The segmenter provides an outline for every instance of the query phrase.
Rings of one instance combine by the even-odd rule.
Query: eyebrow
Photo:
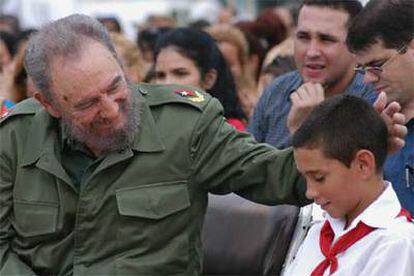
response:
[[[116,86],[122,79],[123,78],[119,75],[117,75],[107,87],[105,90],[105,91],[109,91],[113,90]]]
[[[364,64],[361,65],[368,66],[373,66],[378,65],[379,62],[379,65],[382,65],[380,64],[386,61],[384,60],[386,59],[382,58],[377,59],[379,58],[372,60]]]
[[[321,33],[317,33],[318,37],[321,39],[327,39],[335,41],[339,41],[339,38],[333,35],[329,34]]]
[[[328,39],[336,41],[338,41],[340,40],[337,36],[325,33],[317,32],[316,34],[317,38],[322,39]],[[296,35],[305,35],[309,37],[311,37],[311,35],[309,31],[303,30],[298,30],[296,33]]]

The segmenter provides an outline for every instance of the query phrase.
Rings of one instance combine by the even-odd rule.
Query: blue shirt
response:
[[[247,129],[259,142],[265,142],[281,149],[291,146],[290,135],[287,126],[287,117],[291,107],[290,94],[297,90],[303,84],[303,80],[299,72],[296,70],[281,76],[275,80],[266,88],[257,105],[253,116]],[[377,97],[373,86],[363,83],[363,75],[356,73],[351,83],[343,93],[360,97],[373,104]]]
[[[414,215],[414,119],[411,119],[407,124],[408,133],[405,139],[405,144],[404,148],[387,158],[384,167],[384,178],[392,183],[394,189],[401,203],[402,207],[409,211],[413,217]]]

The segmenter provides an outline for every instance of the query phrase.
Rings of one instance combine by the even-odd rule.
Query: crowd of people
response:
[[[233,192],[257,203],[306,205],[313,201],[326,211],[326,220],[312,226],[294,261],[287,266],[286,275],[325,275],[327,271],[347,275],[413,275],[414,269],[414,161],[414,2],[410,0],[370,0],[365,7],[358,1],[303,0],[299,6],[269,8],[259,13],[254,21],[236,21],[233,7],[223,9],[220,25],[198,21],[179,27],[172,17],[151,17],[138,33],[136,42],[127,39],[115,17],[97,18],[76,14],[49,23],[36,30],[21,30],[18,18],[0,14],[0,275],[199,275],[202,270],[201,230],[209,193],[224,194]]]

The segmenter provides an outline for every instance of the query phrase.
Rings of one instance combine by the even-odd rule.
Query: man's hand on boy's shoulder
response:
[[[387,105],[387,97],[385,92],[381,92],[378,97],[374,104],[374,108],[379,112],[386,123],[388,128],[389,133],[388,144],[388,154],[394,153],[403,148],[405,144],[404,138],[407,134],[407,128],[405,125],[406,119],[404,114],[400,113],[401,109],[400,104],[396,102],[392,102]]]

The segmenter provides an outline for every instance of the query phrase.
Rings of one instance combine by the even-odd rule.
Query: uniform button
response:
[[[141,88],[139,88],[140,93],[144,95],[147,95],[149,93],[147,91]]]

